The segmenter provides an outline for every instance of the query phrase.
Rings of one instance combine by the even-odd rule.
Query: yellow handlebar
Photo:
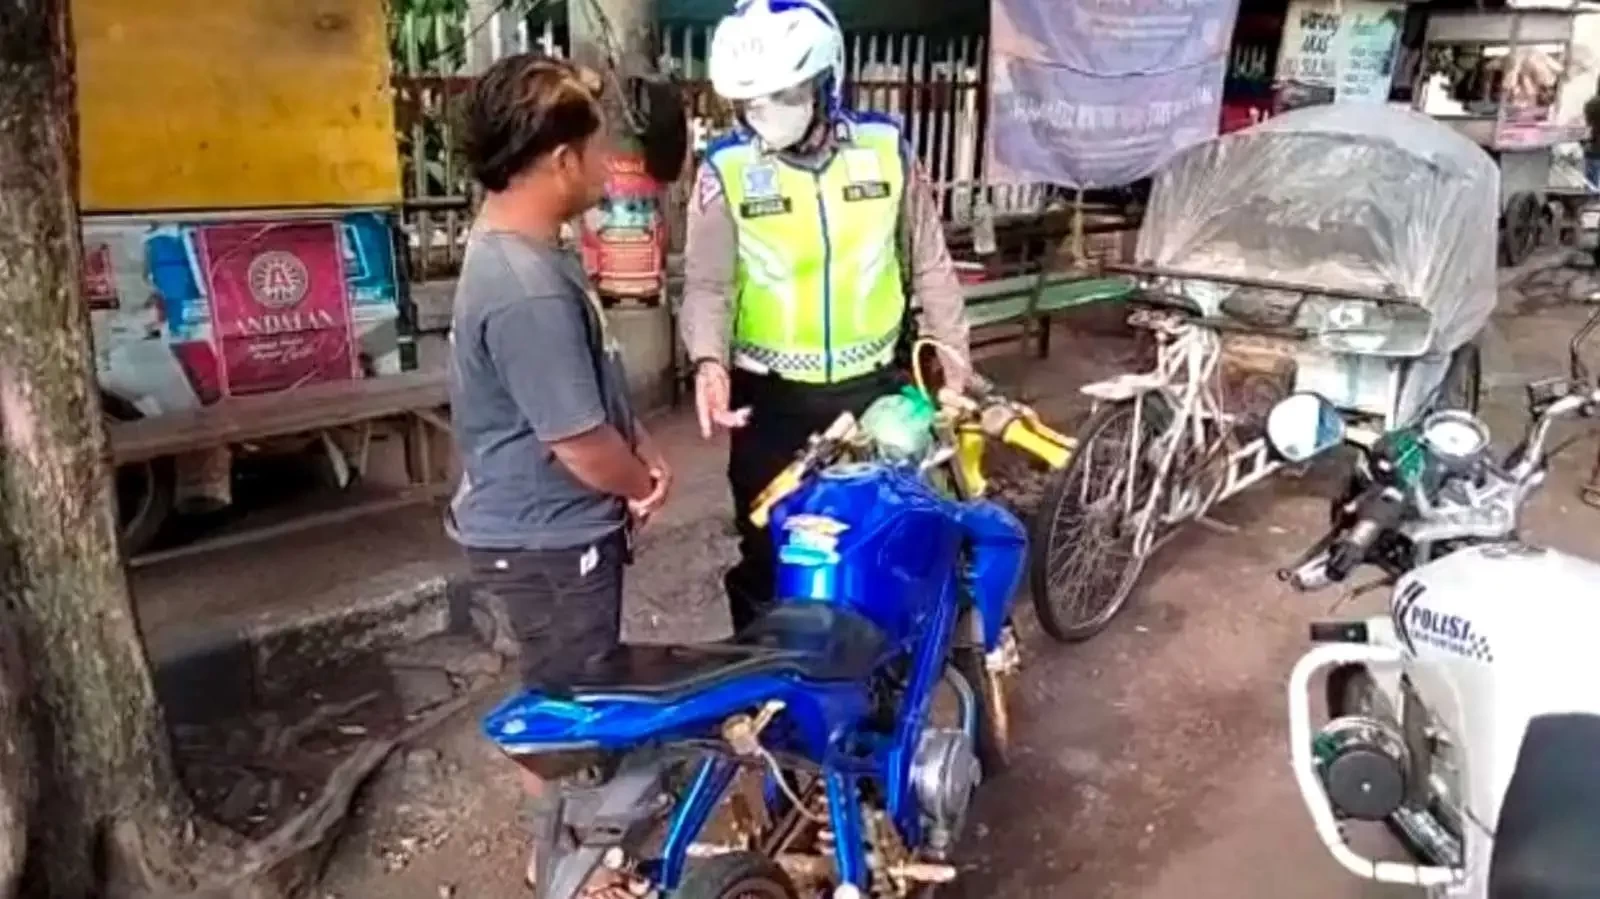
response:
[[[807,466],[803,461],[796,461],[785,468],[766,486],[756,500],[750,515],[750,521],[759,528],[767,528],[772,508],[780,501],[800,486]]]
[[[1019,416],[1007,424],[1001,432],[1000,438],[1004,443],[1036,457],[1054,469],[1064,468],[1070,460],[1076,442],[1037,421]]]

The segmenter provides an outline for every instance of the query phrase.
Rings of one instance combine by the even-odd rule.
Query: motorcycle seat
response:
[[[729,642],[686,645],[624,644],[591,659],[578,673],[557,684],[537,685],[542,692],[576,697],[589,695],[626,696],[669,703],[739,677],[763,674],[787,674],[814,681],[860,680],[871,674],[886,649],[886,640],[878,627],[858,613],[828,603],[792,602],[777,605]]]
[[[1527,728],[1511,779],[1502,801],[1491,859],[1488,899],[1573,899],[1600,896],[1600,762],[1600,716],[1581,714],[1535,716]]]

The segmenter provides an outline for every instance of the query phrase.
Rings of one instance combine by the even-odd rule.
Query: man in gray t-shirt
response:
[[[606,174],[606,148],[599,105],[574,68],[558,61],[519,55],[492,66],[475,87],[468,109],[467,157],[486,194],[468,243],[454,301],[450,377],[453,426],[464,473],[446,521],[449,532],[465,549],[473,579],[507,618],[527,680],[557,684],[592,657],[615,646],[620,636],[622,578],[631,527],[660,507],[669,481],[668,467],[633,413],[618,352],[581,266],[559,243],[561,226],[599,199]]]
[[[600,200],[607,174],[607,145],[597,79],[562,61],[522,54],[500,60],[479,78],[466,105],[465,156],[485,192],[460,273],[455,300],[450,373],[453,424],[464,474],[448,518],[450,533],[463,545],[475,586],[507,617],[525,680],[556,687],[589,659],[616,646],[620,637],[623,568],[627,561],[629,529],[658,510],[671,483],[668,466],[631,410],[620,360],[582,269],[559,245],[562,226]],[[545,784],[533,771],[519,768],[530,796],[545,796]],[[553,842],[554,817],[546,803],[537,829]],[[529,881],[537,884],[540,849],[529,862]]]
[[[624,529],[628,512],[623,497],[597,491],[574,476],[547,446],[610,424],[630,448],[636,448],[636,427],[617,347],[604,337],[604,320],[590,302],[584,273],[572,255],[528,240],[514,233],[477,229],[470,238],[455,296],[451,388],[455,430],[466,473],[452,506],[454,535],[465,546],[482,549],[563,550],[588,547]]]

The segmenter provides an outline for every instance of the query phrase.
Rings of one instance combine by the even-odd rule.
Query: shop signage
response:
[[[1389,99],[1397,59],[1398,43],[1405,8],[1402,3],[1377,0],[1292,0],[1288,11],[1277,69],[1276,90],[1279,110],[1333,102],[1382,103]]]

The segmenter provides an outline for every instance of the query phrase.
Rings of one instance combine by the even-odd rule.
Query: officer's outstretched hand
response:
[[[716,428],[731,429],[743,427],[748,421],[750,413],[749,408],[730,411],[730,380],[727,370],[721,363],[713,361],[702,361],[696,368],[695,388],[696,406],[701,431],[703,439],[711,439]]]

